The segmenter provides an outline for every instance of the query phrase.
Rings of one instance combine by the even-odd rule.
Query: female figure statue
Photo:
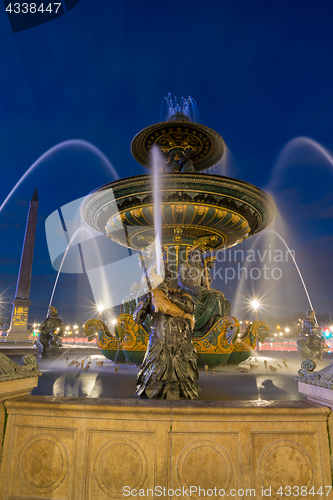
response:
[[[159,278],[155,273],[150,275],[151,290],[136,310],[133,316],[136,323],[142,324],[148,314],[151,315],[151,333],[146,353],[137,380],[137,393],[140,397],[145,395],[150,398],[169,399],[194,399],[198,397],[200,389],[197,383],[198,373],[195,350],[192,344],[191,334],[194,324],[193,311],[194,307],[192,299],[188,295],[169,287],[167,278],[158,286],[154,286]]]
[[[206,265],[202,267],[202,252],[200,247],[195,247],[188,253],[188,260],[179,266],[178,280],[178,284],[181,289],[188,292],[191,296],[195,305],[195,337],[199,337],[206,334],[220,318],[230,315],[231,304],[226,299],[223,293],[219,290],[210,288],[210,283],[211,279]],[[208,267],[211,267],[213,261],[211,258]]]

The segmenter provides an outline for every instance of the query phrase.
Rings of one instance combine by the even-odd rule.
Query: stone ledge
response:
[[[12,400],[8,400],[5,404],[8,414],[19,415],[29,414],[32,403],[35,414],[48,416],[50,412],[54,415],[71,417],[75,415],[78,418],[92,418],[97,412],[101,415],[105,413],[111,416],[121,414],[124,419],[134,419],[147,418],[149,414],[155,417],[158,413],[160,419],[164,417],[167,419],[188,416],[188,418],[196,419],[204,417],[208,420],[215,420],[218,415],[224,419],[233,419],[236,414],[238,419],[246,421],[251,420],[261,421],[263,418],[268,421],[285,420],[299,420],[326,421],[330,409],[307,401],[256,401],[252,400],[246,401],[171,401],[130,399],[74,398],[43,396],[26,396]]]
[[[22,395],[25,395],[34,389],[38,384],[38,375],[34,375],[29,377],[0,382],[0,401],[3,401],[13,397],[17,398]]]
[[[1,500],[25,499],[100,500],[125,498],[122,493],[124,486],[147,489],[156,487],[179,488],[194,486],[205,488],[224,488],[227,496],[230,489],[252,488],[256,490],[255,499],[263,499],[261,487],[272,487],[271,498],[280,498],[277,492],[280,486],[306,486],[309,490],[313,485],[317,492],[321,486],[331,485],[330,459],[327,426],[330,409],[304,401],[291,402],[241,401],[168,401],[68,398],[25,396],[6,402],[8,418],[0,475]],[[201,500],[197,495],[191,495],[192,500]],[[333,499],[332,493],[324,498]],[[245,498],[236,494],[235,499]],[[211,500],[219,500],[212,495]]]

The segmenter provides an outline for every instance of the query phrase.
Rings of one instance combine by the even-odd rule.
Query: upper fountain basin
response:
[[[273,200],[263,191],[249,183],[231,178],[216,175],[195,173],[164,173],[159,175],[161,207],[162,245],[182,245],[191,246],[205,240],[205,246],[211,250],[230,247],[241,242],[249,236],[257,233],[267,227],[274,217],[275,207]],[[154,241],[154,204],[153,179],[151,175],[140,175],[109,183],[95,190],[86,197],[81,206],[82,217],[92,227],[122,245],[135,249],[142,249]]]

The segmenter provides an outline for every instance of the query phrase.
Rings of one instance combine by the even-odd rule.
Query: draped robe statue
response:
[[[214,325],[221,318],[230,315],[231,304],[226,299],[223,293],[219,290],[210,288],[209,284],[210,276],[207,267],[202,266],[202,252],[199,247],[195,247],[188,255],[188,260],[180,265],[178,276],[178,284],[181,289],[189,293],[193,300],[195,307],[194,311],[195,321],[194,337],[199,337],[205,335]]]
[[[193,346],[191,336],[191,329],[194,325],[193,302],[189,295],[169,287],[167,279],[154,289],[154,276],[151,276],[152,289],[138,307],[133,316],[136,323],[143,324],[147,315],[151,315],[151,333],[146,353],[137,380],[137,395],[161,399],[194,399],[198,397],[200,389],[197,383],[198,373],[196,358],[196,352]]]

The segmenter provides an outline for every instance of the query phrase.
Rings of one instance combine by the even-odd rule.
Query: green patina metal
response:
[[[149,126],[137,134],[132,142],[131,148],[134,158],[144,166],[151,168],[153,146],[157,146],[162,156],[158,168],[160,194],[162,246],[165,260],[173,266],[173,287],[178,287],[177,275],[179,267],[186,261],[189,250],[197,245],[204,251],[214,251],[231,247],[258,233],[267,227],[274,218],[275,206],[270,196],[252,184],[233,178],[199,172],[216,164],[223,156],[225,149],[224,141],[218,133],[203,125],[192,123],[183,113],[176,113],[168,121]],[[82,218],[93,228],[123,246],[146,253],[155,239],[154,216],[154,184],[152,175],[139,175],[109,183],[93,191],[84,201],[81,207]],[[226,361],[233,363],[240,362],[250,355],[246,343],[253,349],[256,336],[262,343],[268,327],[263,324],[255,331],[254,327],[242,336],[241,343],[236,342],[238,333],[233,338],[232,342],[228,343],[228,333],[223,326],[229,322],[229,326],[239,331],[237,319],[225,316],[210,329],[211,324],[222,315],[208,321],[193,332],[192,336],[198,355],[198,365],[218,366]],[[116,352],[122,351],[128,360],[137,364],[141,363],[149,338],[149,313],[144,327],[135,328],[132,315],[134,309],[138,304],[138,297],[131,292],[124,305],[125,313],[118,316],[116,329],[117,339],[110,339],[103,327],[99,339],[99,345],[105,355],[111,359]],[[214,298],[214,293],[207,293],[207,311],[217,309],[208,301]]]

